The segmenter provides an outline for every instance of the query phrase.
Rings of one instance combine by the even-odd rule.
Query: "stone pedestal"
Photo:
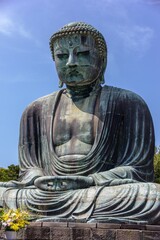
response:
[[[124,224],[90,223],[86,223],[64,222],[42,222],[44,223],[36,222],[32,222],[27,228],[19,233],[18,239],[32,240],[91,240],[160,240],[160,225],[140,225]]]

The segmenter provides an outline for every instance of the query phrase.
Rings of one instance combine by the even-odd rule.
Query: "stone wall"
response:
[[[118,224],[96,223],[86,223],[64,222],[42,222],[44,223],[32,222],[26,229],[18,233],[18,239],[32,240],[91,240],[160,240],[160,225],[146,225]]]

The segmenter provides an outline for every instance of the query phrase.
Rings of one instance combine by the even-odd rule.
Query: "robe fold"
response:
[[[15,207],[20,207],[25,206],[33,213],[39,213],[40,217],[82,219],[88,221],[94,220],[100,221],[154,223],[160,221],[160,189],[159,185],[152,183],[153,179],[154,132],[152,120],[150,113],[146,104],[141,97],[130,91],[108,86],[104,86],[98,94],[98,106],[94,114],[100,119],[96,130],[96,135],[93,146],[88,154],[80,159],[75,159],[74,163],[58,158],[54,150],[53,137],[54,136],[53,127],[54,118],[58,102],[61,101],[62,90],[41,98],[30,104],[24,112],[21,120],[19,146],[20,174],[19,182],[14,182],[15,186],[12,186],[5,191],[4,196],[4,203],[9,206],[9,198],[15,198]],[[38,177],[43,176],[68,176],[91,176],[94,180],[96,186],[84,189],[50,192],[40,190],[33,185],[34,180]]]

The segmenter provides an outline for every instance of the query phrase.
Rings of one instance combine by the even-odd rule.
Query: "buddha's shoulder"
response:
[[[54,92],[50,94],[43,96],[35,100],[28,105],[24,111],[23,115],[25,114],[29,114],[29,115],[34,113],[37,112],[37,113],[41,111],[43,107],[47,105],[47,103],[48,105],[51,100],[53,104],[54,103],[56,98],[60,91],[55,91],[57,92]]]
[[[128,101],[135,102],[133,101],[139,102],[145,104],[146,104],[142,97],[138,95],[138,94],[134,92],[129,90],[116,87],[110,86],[106,86],[106,85],[102,88],[103,90],[102,91],[104,92],[104,96],[108,95],[112,96],[113,99],[117,99],[123,101]]]

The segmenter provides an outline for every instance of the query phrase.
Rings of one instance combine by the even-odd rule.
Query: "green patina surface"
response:
[[[17,182],[0,183],[1,205],[11,208],[27,208],[38,221],[43,221],[59,219],[69,219],[90,222],[98,222],[139,223],[143,224],[150,223],[157,223],[160,219],[160,186],[153,183],[154,130],[151,116],[147,106],[143,99],[134,93],[123,89],[107,86],[101,86],[104,82],[104,74],[107,62],[107,46],[101,33],[90,25],[80,22],[66,25],[51,37],[50,46],[55,63],[59,79],[59,85],[62,89],[56,92],[38,99],[29,105],[24,112],[21,121],[19,147],[20,176]]]

